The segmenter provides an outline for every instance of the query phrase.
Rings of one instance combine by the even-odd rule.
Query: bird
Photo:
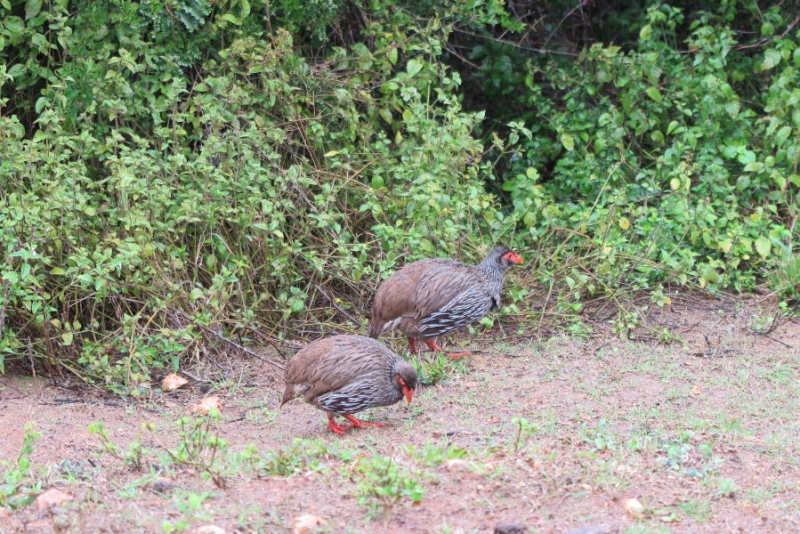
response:
[[[395,404],[404,397],[410,404],[417,385],[417,373],[410,363],[376,340],[360,335],[335,335],[314,341],[304,347],[289,361],[284,370],[285,386],[281,406],[291,400],[301,396],[308,403],[326,412],[328,419],[327,429],[337,434],[344,434],[348,429],[372,426],[385,426],[380,422],[365,422],[351,415],[369,408]],[[352,424],[338,424],[335,419],[336,414],[343,417]]]
[[[446,352],[434,341],[436,337],[450,332],[479,320],[490,311],[498,308],[505,273],[511,264],[523,264],[523,258],[515,252],[504,246],[498,244],[479,265],[469,265],[451,259],[437,258],[422,259],[406,265],[382,282],[377,289],[368,328],[370,337],[376,339],[384,332],[397,328],[407,336],[412,355],[417,353],[415,339],[421,339],[433,351]],[[458,360],[469,352],[446,353],[451,359]]]

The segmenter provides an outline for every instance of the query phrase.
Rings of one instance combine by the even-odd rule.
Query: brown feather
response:
[[[498,304],[504,275],[509,263],[521,263],[522,259],[507,248],[498,245],[480,265],[469,265],[449,259],[425,259],[408,264],[380,284],[375,296],[369,328],[369,337],[376,338],[386,329],[397,328],[411,338],[427,338],[442,334],[479,319],[483,315]]]
[[[368,407],[392,404],[404,396],[396,377],[401,376],[412,391],[416,386],[416,374],[410,364],[379,342],[367,337],[352,335],[337,335],[312,342],[298,352],[286,366],[284,374],[286,385],[281,405],[302,395],[308,403],[329,411],[342,414],[349,414]]]

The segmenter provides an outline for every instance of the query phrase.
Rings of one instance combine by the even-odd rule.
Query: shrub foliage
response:
[[[617,296],[621,289],[658,289],[661,283],[697,284],[710,289],[751,289],[766,279],[791,298],[798,282],[794,255],[800,116],[800,38],[792,9],[720,4],[711,10],[656,4],[621,18],[638,31],[603,40],[603,13],[585,13],[577,24],[568,5],[528,3],[508,12],[499,1],[415,3],[280,1],[256,5],[244,0],[125,1],[0,0],[0,261],[0,364],[32,359],[52,373],[69,372],[89,381],[127,389],[214,347],[202,326],[249,340],[317,334],[345,322],[360,329],[377,282],[398,265],[426,255],[479,259],[498,240],[530,254],[535,275],[512,283],[513,313],[529,318],[528,292],[544,281],[561,312],[579,310],[587,295]]]

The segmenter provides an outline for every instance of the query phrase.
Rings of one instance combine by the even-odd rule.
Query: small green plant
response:
[[[611,321],[613,333],[623,340],[628,340],[632,331],[641,325],[641,321],[638,312],[632,311],[627,311],[619,310],[617,320]]]
[[[211,429],[214,423],[219,421],[220,415],[218,411],[212,409],[205,415],[181,418],[177,423],[179,427],[179,441],[176,448],[161,447],[168,458],[161,462],[190,467],[209,476],[217,487],[224,488],[226,484],[223,474],[226,468],[227,441],[211,433]],[[121,461],[133,470],[142,471],[149,456],[153,455],[156,451],[144,448],[139,440],[133,441],[125,452],[111,440],[102,423],[96,421],[88,426],[89,432],[97,436],[105,453]],[[141,428],[152,433],[156,429],[153,425],[145,423]],[[239,455],[246,460],[248,452]],[[240,459],[238,455],[235,459]]]
[[[257,467],[267,475],[290,476],[305,471],[322,471],[327,468],[326,461],[337,461],[349,462],[356,454],[352,451],[342,451],[331,445],[315,440],[307,440],[296,438],[291,444],[281,449],[267,452]]]
[[[180,532],[188,530],[193,521],[210,521],[213,517],[204,509],[204,504],[207,499],[213,495],[209,492],[196,493],[186,492],[178,492],[173,496],[172,500],[179,513],[183,516],[174,521],[166,520],[162,521],[162,529],[165,534],[170,534],[174,532]]]
[[[516,453],[526,444],[527,440],[539,432],[539,425],[530,422],[527,418],[521,417],[513,417],[510,422],[517,427],[513,448],[514,453]]]
[[[192,418],[188,417],[182,418],[178,421],[180,440],[176,449],[167,450],[167,454],[175,464],[189,466],[209,476],[217,487],[225,489],[226,483],[223,476],[224,466],[224,459],[228,446],[228,442],[211,433],[212,425],[220,420],[220,414],[218,410],[213,409],[207,414]]]
[[[424,495],[424,490],[413,475],[398,465],[393,458],[377,455],[367,459],[359,460],[357,470],[362,476],[357,487],[358,502],[374,513],[381,512],[383,519],[388,522],[394,508],[402,499],[407,499],[414,503],[420,503]]]
[[[29,423],[25,428],[22,447],[16,461],[12,462],[4,461],[0,462],[0,474],[2,478],[2,484],[0,484],[0,507],[6,507],[14,509],[23,507],[31,503],[40,489],[40,483],[30,481],[31,475],[31,466],[30,457],[33,452],[35,443],[39,438],[41,434],[35,431],[33,423]]]
[[[94,422],[89,424],[88,429],[89,433],[98,437],[103,451],[112,457],[123,462],[127,466],[134,471],[141,472],[144,468],[144,458],[147,451],[143,447],[141,441],[134,441],[130,443],[127,451],[123,452],[119,446],[113,442],[109,436],[102,422]]]
[[[416,359],[412,360],[412,364],[417,372],[421,383],[428,386],[436,384],[458,375],[463,375],[467,373],[467,369],[463,359],[455,360],[450,359],[447,355],[441,352],[437,352],[429,359]]]
[[[732,478],[718,477],[715,482],[716,486],[715,492],[714,492],[717,497],[721,497],[732,498],[740,489],[736,484]]]
[[[617,434],[609,425],[608,421],[604,420],[600,420],[595,429],[584,429],[583,434],[583,438],[586,443],[592,446],[594,450],[601,452],[607,450],[614,450],[618,449]]]
[[[800,255],[794,253],[789,249],[784,249],[778,254],[776,268],[770,271],[769,274],[771,285],[785,301],[790,301],[797,302],[800,298]]]
[[[459,459],[465,457],[468,452],[464,449],[458,448],[449,443],[441,446],[428,442],[420,448],[410,444],[406,447],[406,451],[410,457],[422,462],[425,466],[432,467],[440,465],[448,460]]]

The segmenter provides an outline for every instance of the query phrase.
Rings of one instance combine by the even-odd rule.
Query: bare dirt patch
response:
[[[539,533],[590,532],[594,533],[681,532],[800,532],[800,323],[786,319],[767,336],[755,333],[775,312],[749,301],[680,299],[648,316],[648,325],[669,332],[678,341],[668,344],[621,341],[609,333],[596,333],[588,340],[561,337],[492,343],[466,359],[466,372],[419,391],[410,407],[404,403],[370,412],[366,416],[389,422],[385,427],[353,431],[342,437],[326,432],[324,414],[298,401],[277,409],[283,383],[279,371],[259,362],[247,362],[220,369],[209,366],[192,371],[212,379],[212,393],[223,396],[224,414],[209,432],[229,442],[225,457],[215,459],[227,486],[220,488],[193,466],[168,462],[163,450],[175,449],[180,439],[176,420],[189,416],[189,406],[208,393],[197,385],[135,402],[100,397],[84,390],[63,390],[40,378],[4,376],[0,383],[0,474],[7,474],[17,459],[29,421],[41,435],[31,457],[31,471],[26,483],[38,492],[57,488],[73,499],[40,507],[35,503],[0,514],[0,532],[200,532],[211,524],[227,532],[291,532],[295,518],[308,513],[327,521],[317,532],[388,533],[492,532],[499,522],[513,522]],[[389,509],[365,492],[369,463],[375,456],[392,458],[403,480],[412,480],[425,492],[418,504],[406,493]],[[133,441],[145,448],[143,468],[136,471],[104,452],[88,424],[100,421],[123,453]],[[401,339],[389,340],[401,350]]]

